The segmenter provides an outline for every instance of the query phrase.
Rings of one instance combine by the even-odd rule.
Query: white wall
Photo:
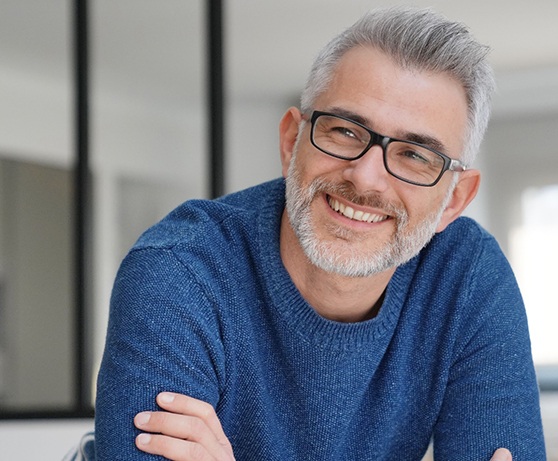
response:
[[[497,81],[498,91],[494,103],[494,113],[483,146],[482,158],[483,174],[482,186],[486,202],[486,210],[490,212],[486,217],[487,227],[497,238],[507,253],[510,229],[518,224],[520,217],[520,195],[526,187],[558,184],[558,144],[554,141],[558,127],[558,67],[523,70],[500,75]]]
[[[286,98],[272,96],[267,98],[247,97],[239,97],[231,98],[227,113],[226,147],[227,151],[226,166],[227,181],[226,188],[229,192],[242,189],[281,176],[281,167],[279,151],[279,123],[284,113],[291,104]],[[293,105],[298,103],[294,97]]]
[[[72,448],[78,444],[82,436],[93,429],[93,421],[86,419],[81,420],[60,420],[46,421],[42,420],[32,421],[0,421],[0,460],[5,461],[17,460],[28,461],[34,460],[47,461],[60,461]]]

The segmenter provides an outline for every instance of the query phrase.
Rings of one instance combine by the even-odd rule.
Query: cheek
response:
[[[334,158],[322,153],[312,147],[305,151],[302,151],[297,155],[295,167],[299,174],[305,184],[309,184],[315,179],[322,178],[334,183],[343,181],[343,172],[350,164],[350,162]]]
[[[317,174],[315,162],[312,161],[312,152],[299,151],[295,155],[292,160],[290,166],[291,172],[295,171],[301,185],[309,185]]]
[[[444,201],[444,196],[436,191],[412,185],[413,189],[409,189],[407,188],[399,193],[399,198],[409,217],[409,222],[414,225],[432,217],[434,215],[438,213]]]

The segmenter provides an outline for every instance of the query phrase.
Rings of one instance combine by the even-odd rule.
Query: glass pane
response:
[[[100,363],[104,342],[110,294],[117,269],[122,258],[141,233],[186,199],[204,197],[207,190],[205,102],[205,0],[192,1],[172,0],[132,0],[126,1],[98,0],[91,3],[92,28],[92,125],[91,164],[94,187],[94,284],[93,288],[95,317],[94,376]]]
[[[19,0],[3,2],[0,18],[0,51],[2,56],[0,78],[0,209],[0,418],[8,411],[69,410],[73,403],[73,387],[74,353],[72,269],[73,259],[71,145],[70,99],[71,95],[70,66],[69,2],[58,0],[43,2]]]

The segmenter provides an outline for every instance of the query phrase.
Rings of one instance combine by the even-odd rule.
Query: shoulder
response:
[[[437,234],[421,255],[419,265],[422,280],[426,280],[430,288],[431,299],[438,300],[440,317],[446,316],[449,324],[460,323],[462,331],[465,323],[470,331],[484,330],[488,335],[508,337],[515,331],[526,324],[526,316],[522,297],[513,271],[506,257],[494,237],[474,221],[468,218],[459,218],[441,233]]]
[[[232,291],[247,278],[259,271],[252,270],[254,264],[260,264],[261,258],[259,252],[262,231],[257,224],[265,220],[266,213],[279,213],[284,193],[282,180],[276,180],[213,200],[191,200],[179,206],[160,222],[146,231],[126,256],[119,269],[114,292],[121,288],[127,292],[157,293],[162,297],[162,292],[175,293],[192,292],[187,296],[194,297],[202,295],[209,299],[221,299]]]
[[[457,220],[440,233],[436,235],[424,250],[421,256],[421,262],[424,268],[431,273],[431,277],[437,279],[437,283],[452,291],[459,290],[467,297],[469,303],[477,303],[482,306],[487,306],[489,299],[496,301],[493,297],[498,296],[502,302],[506,298],[510,303],[522,309],[522,300],[514,273],[509,262],[495,238],[475,221],[469,218],[463,217]]]
[[[437,234],[423,250],[418,258],[416,275],[422,289],[428,293],[428,299],[436,300],[442,311],[448,314],[446,306],[452,306],[450,317],[458,318],[462,315],[466,318],[475,318],[480,321],[489,317],[500,320],[504,316],[517,319],[524,317],[523,302],[515,276],[507,259],[494,237],[473,220],[468,218],[459,218],[442,232]]]
[[[490,233],[485,230],[481,225],[471,218],[465,217],[460,217],[452,223],[443,231],[435,235],[434,241],[438,240],[438,241],[456,244],[458,241],[467,242],[476,242],[480,243],[484,240],[494,240]]]
[[[443,263],[451,268],[470,271],[475,266],[481,265],[486,269],[493,267],[501,269],[508,267],[508,262],[495,238],[474,220],[466,217],[460,217],[446,228],[443,232],[437,233],[424,250],[424,257],[438,264]]]

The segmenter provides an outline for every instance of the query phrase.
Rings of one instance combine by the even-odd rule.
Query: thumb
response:
[[[492,458],[491,457],[491,461],[512,461],[512,456],[510,451],[504,448],[499,448],[494,454]]]

